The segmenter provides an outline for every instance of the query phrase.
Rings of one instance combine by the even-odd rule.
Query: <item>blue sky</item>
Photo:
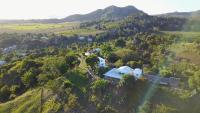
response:
[[[62,18],[72,14],[84,14],[88,13],[97,9],[101,9],[111,5],[115,5],[117,6],[124,7],[122,6],[132,5],[141,10],[149,14],[157,14],[170,12],[179,11],[191,11],[200,10],[200,0],[0,0],[0,19],[33,19],[54,18]]]

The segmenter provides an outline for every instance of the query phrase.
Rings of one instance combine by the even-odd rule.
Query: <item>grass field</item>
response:
[[[40,110],[40,100],[41,96],[39,92],[42,92],[38,89],[30,91],[29,91],[13,100],[2,104],[0,104],[0,113],[38,113]]]
[[[79,23],[74,23],[70,22],[72,23],[67,22],[69,23],[65,23],[51,24],[46,24],[34,23],[18,24],[0,24],[0,33],[6,32],[9,33],[17,32],[18,33],[22,33],[31,32],[31,33],[38,32],[40,33],[45,32],[43,33],[50,32],[55,32],[62,31],[66,30],[79,28]]]
[[[175,59],[184,59],[188,60],[192,63],[198,65],[200,65],[200,57],[199,44],[196,43],[199,42],[200,42],[200,32],[164,32],[164,33],[177,35],[181,38],[178,40],[179,41],[175,43],[170,46],[169,49],[171,52],[175,53]]]
[[[187,41],[200,40],[200,32],[191,32],[177,31],[164,31],[164,33],[176,35],[179,35],[180,37],[180,41]]]
[[[90,28],[84,29],[80,29],[79,27],[80,23],[68,22],[68,23],[49,24],[30,23],[22,24],[0,24],[0,33],[52,33],[61,34],[65,36],[71,36],[76,34],[81,35],[95,35],[95,34],[103,32],[103,31],[98,30]]]
[[[191,63],[195,64],[200,65],[200,51],[196,48],[198,48],[198,45],[195,43],[176,43],[178,44],[174,44],[171,46],[170,47],[169,49],[171,49],[169,50],[175,53],[176,60],[177,58],[180,59],[186,59],[190,61]]]

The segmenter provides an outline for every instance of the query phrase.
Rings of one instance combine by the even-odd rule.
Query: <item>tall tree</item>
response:
[[[91,55],[87,57],[86,60],[87,65],[89,65],[94,71],[96,68],[97,64],[99,61],[98,57],[95,55]]]
[[[196,71],[198,72],[195,72],[193,76],[190,77],[188,81],[189,83],[190,88],[197,89],[195,90],[199,92],[200,90],[200,71]]]
[[[67,55],[65,58],[66,63],[67,67],[71,69],[79,65],[80,63],[80,61],[76,55]]]

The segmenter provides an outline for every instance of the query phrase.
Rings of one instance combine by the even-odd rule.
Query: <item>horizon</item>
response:
[[[117,0],[119,1],[111,0],[104,0],[100,2],[97,0],[90,1],[89,3],[79,0],[68,1],[62,0],[54,0],[50,1],[46,0],[18,0],[14,1],[10,0],[0,0],[0,20],[20,20],[41,19],[59,19],[64,18],[71,15],[78,14],[87,14],[94,11],[99,9],[103,9],[112,5],[119,7],[132,6],[136,7],[137,9],[141,10],[150,15],[154,15],[167,13],[176,12],[188,12],[200,10],[198,4],[200,4],[200,1],[196,0],[186,1],[188,0],[179,0],[175,1],[171,0],[147,0]],[[157,5],[154,4],[156,3]],[[87,5],[82,5],[85,4]]]

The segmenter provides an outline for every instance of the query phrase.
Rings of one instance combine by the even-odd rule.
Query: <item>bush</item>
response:
[[[119,39],[115,42],[115,46],[118,47],[125,47],[126,45],[126,44],[125,40],[121,39]]]
[[[103,79],[100,79],[96,80],[96,81],[92,83],[91,89],[95,91],[100,90],[102,90],[106,89],[107,85],[108,87],[108,81]]]
[[[164,77],[167,77],[172,76],[172,73],[169,69],[163,68],[164,69],[160,69],[160,75]]]
[[[32,69],[28,71],[21,77],[23,84],[27,87],[31,87],[35,85],[36,85],[37,81],[36,77],[36,73],[34,73],[35,71],[36,70],[32,68]]]
[[[129,61],[128,63],[127,61],[127,65],[133,68],[141,68],[142,66],[141,62],[132,61]]]
[[[0,90],[0,102],[3,102],[8,100],[11,93],[8,86],[3,86]]]
[[[119,87],[123,87],[132,88],[135,86],[135,81],[136,83],[135,77],[131,75],[124,75],[122,79],[120,81],[118,85]]]
[[[112,53],[110,54],[108,54],[107,58],[108,62],[113,63],[114,63],[120,58],[116,55],[118,54]]]

